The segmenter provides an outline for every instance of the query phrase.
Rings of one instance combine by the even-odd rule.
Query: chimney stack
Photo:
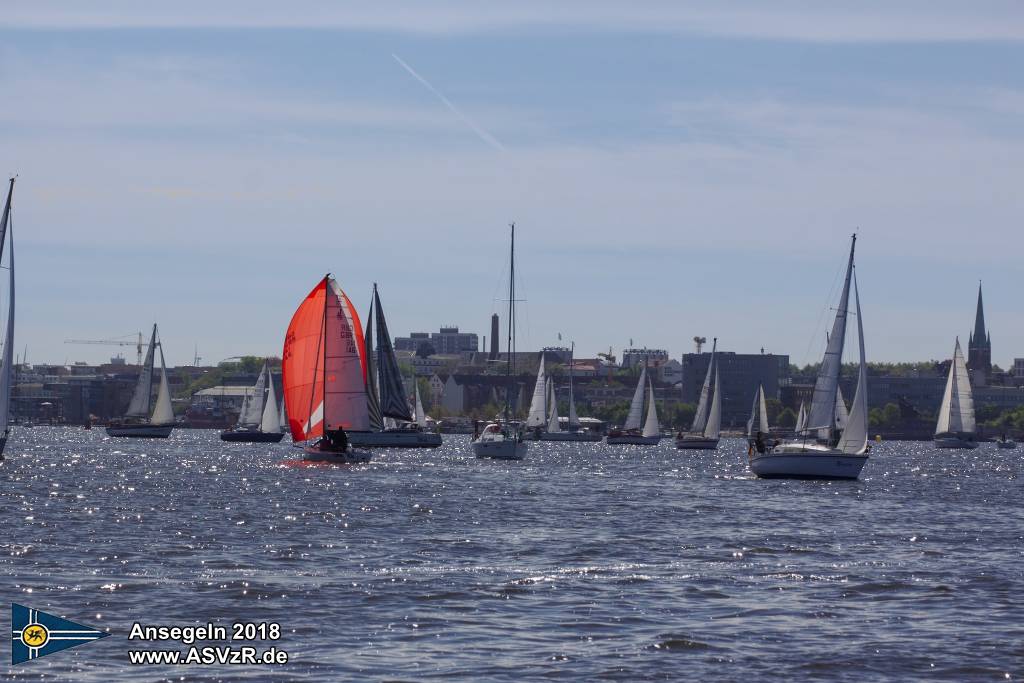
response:
[[[491,340],[489,355],[489,360],[493,361],[497,360],[499,351],[499,318],[497,314],[492,314],[491,323],[491,332],[490,336]]]

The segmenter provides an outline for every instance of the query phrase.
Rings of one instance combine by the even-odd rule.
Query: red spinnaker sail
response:
[[[329,428],[364,430],[370,428],[365,400],[366,362],[361,344],[350,344],[351,339],[362,339],[363,330],[355,308],[336,282],[326,277],[318,283],[297,308],[287,330],[282,356],[282,378],[290,429],[294,440],[302,441],[323,436],[325,412]],[[325,382],[328,389],[325,396]]]

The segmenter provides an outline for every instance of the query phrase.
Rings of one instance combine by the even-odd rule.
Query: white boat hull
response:
[[[755,453],[750,459],[750,470],[760,478],[829,479],[857,479],[864,465],[868,459],[868,455],[853,455],[815,444],[784,444],[771,452],[760,454]]]
[[[357,464],[370,462],[372,454],[368,451],[350,448],[346,451],[321,450],[318,444],[303,446],[304,460],[312,462],[320,462],[336,464]]]
[[[606,437],[605,442],[609,445],[655,445],[659,444],[662,437],[658,435],[650,437],[645,437],[641,435],[620,435],[616,436],[610,436]]]
[[[529,447],[524,441],[508,440],[493,440],[483,441],[479,440],[473,441],[472,446],[474,453],[477,458],[487,458],[507,460],[522,460],[525,456]]]
[[[933,441],[935,448],[942,449],[974,449],[978,447],[978,443],[972,438],[950,435],[936,436]]]
[[[121,425],[110,425],[106,427],[106,432],[109,437],[155,438],[168,438],[173,430],[174,425],[126,424]]]
[[[677,449],[713,450],[717,449],[719,442],[719,438],[710,438],[699,435],[684,435],[675,439],[675,445]]]
[[[438,448],[442,443],[442,435],[432,432],[409,430],[386,430],[379,432],[361,432],[351,431],[347,432],[348,439],[354,446],[375,447],[418,448]]]

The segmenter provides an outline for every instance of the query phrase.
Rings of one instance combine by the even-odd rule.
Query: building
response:
[[[985,386],[992,372],[991,351],[991,340],[990,335],[985,325],[981,283],[979,282],[978,296],[974,329],[969,336],[967,366],[971,374],[972,384],[978,387]]]
[[[766,396],[770,398],[778,398],[780,385],[789,378],[789,356],[772,354],[742,354],[718,351],[716,355],[722,394],[722,426],[736,426],[745,424],[749,417],[753,399],[759,385],[763,386]],[[712,354],[705,352],[684,354],[682,358],[682,400],[686,403],[697,404]]]
[[[669,360],[669,355],[666,349],[649,349],[645,347],[641,349],[636,348],[624,349],[622,357],[622,367],[629,368],[646,364],[650,367],[656,367]]]
[[[479,338],[477,334],[473,333],[460,332],[458,327],[443,327],[436,333],[415,332],[406,337],[396,337],[394,341],[394,347],[396,351],[409,351],[416,352],[425,344],[432,348],[431,354],[458,354],[465,351],[479,351]]]

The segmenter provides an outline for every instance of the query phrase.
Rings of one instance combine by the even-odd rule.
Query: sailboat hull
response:
[[[1017,449],[1017,443],[1012,440],[1002,440],[996,442],[997,448],[1002,449]],[[0,445],[0,454],[2,454],[2,445]]]
[[[750,458],[750,470],[760,478],[816,479],[857,479],[864,465],[868,459],[867,455],[850,455],[833,449],[817,448],[810,443],[805,446],[793,447],[782,446],[783,450],[762,454],[758,454]]]
[[[116,437],[149,438],[168,438],[173,430],[174,425],[129,424],[111,424],[106,427],[107,436]]]
[[[645,437],[641,435],[622,434],[618,435],[610,435],[606,437],[605,442],[609,445],[655,445],[659,444],[662,437],[659,435],[649,437]]]
[[[686,435],[678,436],[675,440],[675,445],[677,449],[708,450],[713,450],[717,449],[719,442],[719,438],[711,438],[700,435],[690,435]]]
[[[348,432],[348,437],[353,446],[378,447],[413,448],[436,448],[442,444],[442,437],[438,433],[405,429],[397,429],[378,432],[360,432],[352,431]]]
[[[978,447],[978,444],[973,437],[949,434],[947,435],[936,435],[934,438],[934,447],[941,449],[974,449]]]
[[[333,464],[359,464],[371,462],[371,453],[368,451],[350,448],[344,451],[321,448],[321,442],[310,445],[303,446],[304,460],[311,462],[319,462]]]
[[[239,430],[224,431],[220,433],[220,440],[228,442],[261,443],[278,443],[283,439],[284,434],[280,432],[275,433],[271,432],[264,432],[253,430]]]
[[[477,440],[472,443],[473,452],[477,458],[486,458],[506,460],[522,460],[525,456],[529,447],[525,442],[513,440],[489,441],[483,441]]]

